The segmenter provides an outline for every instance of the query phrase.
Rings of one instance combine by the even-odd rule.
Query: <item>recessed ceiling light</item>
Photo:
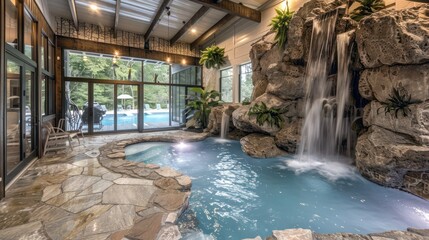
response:
[[[196,33],[196,29],[194,28],[192,28],[191,31],[192,33]]]
[[[90,8],[93,12],[94,11],[98,10],[98,6],[94,4],[90,4]]]

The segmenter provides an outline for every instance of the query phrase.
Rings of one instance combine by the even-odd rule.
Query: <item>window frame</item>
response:
[[[222,72],[231,70],[231,75],[226,76],[231,78],[231,100],[230,102],[224,101],[225,103],[233,103],[234,101],[234,86],[233,88],[234,82],[234,70],[233,66],[230,66],[219,70],[220,75],[219,76],[219,86],[220,100],[222,100],[223,102],[222,91],[222,81],[224,77],[222,77]]]
[[[242,78],[241,78],[243,74],[242,69],[242,67],[246,65],[250,65],[250,71],[248,72],[243,73],[245,74],[249,74],[249,73],[253,76],[252,64],[250,61],[239,65],[239,74],[238,81],[239,79],[238,86],[238,99],[240,103],[242,103],[244,99],[240,99],[242,98]],[[252,90],[253,92],[253,87]],[[251,98],[252,96],[249,97]],[[250,100],[252,99],[248,99]],[[252,84],[253,86],[253,83]]]

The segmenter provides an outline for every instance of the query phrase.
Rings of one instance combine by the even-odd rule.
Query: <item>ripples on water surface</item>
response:
[[[214,239],[240,239],[248,237],[269,236],[274,229],[297,228],[308,228],[320,233],[344,232],[363,233],[378,232],[395,229],[404,230],[408,227],[429,228],[429,202],[398,190],[381,187],[366,180],[359,176],[351,166],[339,163],[328,163],[311,158],[305,163],[297,159],[287,158],[256,159],[248,156],[242,152],[239,142],[211,138],[201,142],[179,144],[175,143],[143,143],[127,147],[126,152],[129,160],[170,166],[193,178],[192,194],[189,208],[179,221],[182,233],[187,240]]]

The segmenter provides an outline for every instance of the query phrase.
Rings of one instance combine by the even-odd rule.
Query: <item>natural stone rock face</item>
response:
[[[287,100],[294,100],[305,97],[305,84],[304,78],[305,72],[305,68],[301,66],[292,65],[288,65],[284,67],[283,73],[278,71],[269,76],[268,81],[268,86],[265,92],[276,96],[282,99]]]
[[[356,166],[363,175],[374,181],[386,186],[404,188],[409,191],[411,190],[403,185],[403,179],[405,174],[409,171],[425,173],[429,171],[429,146],[420,146],[408,137],[376,126],[371,126],[368,131],[359,137],[356,148]],[[422,183],[422,189],[429,189],[429,181]]]
[[[211,109],[211,112],[209,116],[209,122],[206,130],[212,135],[217,135],[219,134],[221,129],[222,119],[224,113],[230,116],[230,122],[229,126],[230,128],[229,132],[230,131],[234,129],[234,127],[231,116],[233,111],[237,109],[240,105],[238,104],[227,104],[219,106],[218,106]]]
[[[259,71],[254,71],[252,74],[253,91],[252,92],[252,100],[253,100],[265,93],[268,83],[268,77],[264,74]]]
[[[416,141],[421,144],[429,144],[429,101],[423,103],[417,104],[413,104],[409,105],[410,112],[407,116],[403,116],[403,112],[399,111],[396,117],[394,111],[385,113],[384,109],[384,105],[377,101],[373,101],[365,107],[364,123],[367,127],[372,126],[378,126],[389,130],[394,132],[406,134],[412,137]]]
[[[366,68],[371,68],[378,67],[382,65],[409,64],[419,64],[429,61],[429,13],[429,5],[425,4],[417,7],[397,11],[391,10],[384,10],[373,14],[363,19],[359,24],[356,34],[359,53],[361,61]]]
[[[290,123],[286,123],[284,128],[278,132],[275,136],[275,142],[277,146],[285,150],[289,153],[296,153],[301,137],[301,130],[303,122],[302,118],[297,120]]]
[[[278,240],[313,240],[313,235],[311,230],[307,229],[303,229],[299,228],[300,229],[294,229],[278,230],[274,230],[273,232],[273,236]]]
[[[268,108],[277,108],[282,109],[286,112],[282,115],[285,121],[288,118],[303,117],[304,113],[304,100],[292,101],[286,101],[276,96],[266,93],[252,102],[252,104],[239,107],[238,109],[234,111],[232,115],[234,126],[240,130],[247,132],[255,132],[266,133],[271,135],[275,135],[280,129],[275,126],[270,126],[266,121],[261,127],[256,121],[256,116],[249,116],[248,113],[250,107],[257,103],[264,102]]]
[[[283,155],[286,153],[280,149],[276,146],[274,142],[274,138],[270,136],[259,134],[250,134],[240,140],[240,143],[243,151],[249,155],[253,157],[262,158],[269,158]]]
[[[373,100],[375,99],[381,102],[387,102],[394,88],[404,90],[411,95],[411,101],[424,101],[429,100],[429,64],[422,64],[424,65],[384,66],[372,69],[365,69],[360,76],[359,85],[359,93],[365,98],[369,100]]]

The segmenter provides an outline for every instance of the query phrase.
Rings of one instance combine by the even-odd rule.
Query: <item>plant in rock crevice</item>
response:
[[[249,109],[248,114],[250,116],[256,115],[256,120],[259,126],[263,126],[266,121],[271,127],[275,126],[279,128],[282,128],[284,124],[284,120],[282,116],[282,114],[286,112],[288,110],[283,110],[279,108],[268,108],[264,102],[260,102],[255,104]]]
[[[214,90],[210,91],[206,91],[201,88],[191,88],[189,90],[197,94],[187,96],[188,103],[187,103],[185,111],[185,115],[193,113],[193,117],[199,125],[203,128],[207,128],[209,116],[212,108],[219,105],[221,102],[219,99],[220,93]]]
[[[393,112],[395,117],[398,118],[398,113],[401,112],[403,117],[407,117],[411,112],[410,108],[409,107],[410,104],[419,103],[418,101],[412,101],[411,98],[412,100],[411,94],[408,94],[408,93],[405,89],[400,87],[401,88],[393,88],[391,94],[389,94],[389,98],[388,98],[386,103],[382,103],[385,105],[376,110],[378,115],[379,111],[379,110],[383,108],[385,115],[386,115]]]
[[[357,0],[353,2],[356,2],[360,4],[360,5],[351,12],[351,16],[350,17],[354,20],[359,21],[366,16],[368,16],[385,8],[385,4],[383,0]]]
[[[219,69],[221,66],[225,64],[225,55],[224,57],[225,51],[226,50],[215,45],[211,45],[213,46],[208,47],[204,50],[201,51],[202,54],[199,63],[200,65],[204,65],[207,69],[214,68]]]
[[[286,9],[275,9],[275,10],[277,14],[271,21],[270,25],[268,26],[271,26],[271,30],[275,32],[276,33],[275,38],[279,46],[279,50],[284,50],[287,40],[287,34],[289,27],[289,25],[292,19],[294,11],[290,12],[289,9],[288,5],[286,5]]]

